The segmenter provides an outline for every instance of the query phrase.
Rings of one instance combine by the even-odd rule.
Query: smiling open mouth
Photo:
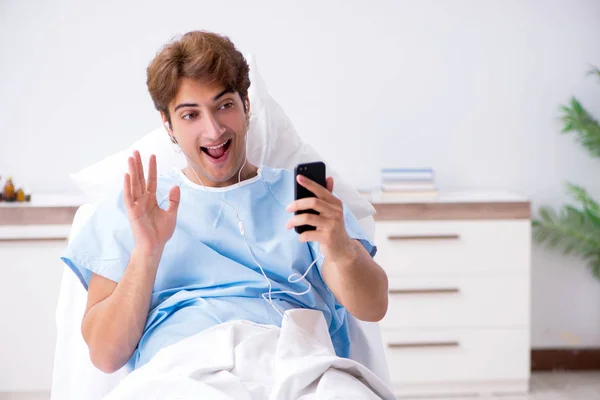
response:
[[[201,150],[206,154],[213,159],[217,161],[223,158],[227,153],[230,147],[231,143],[231,139],[228,140],[216,146],[205,147],[201,147]]]

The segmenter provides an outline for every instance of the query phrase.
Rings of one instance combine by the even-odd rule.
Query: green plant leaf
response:
[[[600,157],[600,126],[598,123],[579,102],[576,98],[572,98],[568,106],[561,107],[562,114],[561,118],[563,123],[562,133],[575,133],[576,140],[586,148],[592,157]]]
[[[577,202],[577,207],[573,205],[566,205],[557,211],[547,207],[541,207],[538,211],[538,218],[534,218],[532,222],[533,238],[539,243],[560,250],[564,253],[578,255],[590,268],[594,276],[600,280],[600,206],[583,187],[569,183],[567,187],[568,193]],[[563,123],[562,134],[570,133],[575,135],[575,139],[585,148],[592,157],[600,157],[600,126],[598,122],[575,97],[572,97],[567,105],[560,105],[561,119]],[[596,76],[600,81],[600,71],[599,67],[593,67],[587,74]]]
[[[589,210],[600,217],[600,204],[594,200],[584,188],[578,185],[570,183],[567,183],[567,189],[570,195],[576,199],[584,208]]]
[[[539,209],[539,218],[534,219],[532,226],[534,239],[539,243],[559,250],[566,254],[571,254],[579,256],[592,268],[592,272],[596,274],[595,270],[600,268],[600,219],[589,209],[580,210],[572,206],[566,205],[558,212],[548,207],[543,207]]]

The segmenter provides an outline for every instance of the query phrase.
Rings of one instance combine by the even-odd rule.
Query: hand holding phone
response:
[[[324,187],[327,187],[326,178],[326,165],[322,162],[313,162],[309,163],[303,163],[296,166],[294,175],[295,189],[295,200],[312,197],[316,197],[314,193],[299,184],[297,180],[297,175],[302,175]],[[300,234],[306,231],[315,230],[316,228],[310,225],[295,226],[296,232]],[[295,211],[295,214],[309,213],[319,215],[317,211],[310,209],[308,210],[303,210]]]

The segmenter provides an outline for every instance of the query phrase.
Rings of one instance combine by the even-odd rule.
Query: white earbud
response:
[[[242,236],[245,236],[245,232],[243,224],[241,220],[238,220],[238,224],[239,230]]]
[[[171,131],[171,129],[170,125],[168,121],[165,121],[164,125],[167,130],[167,131]]]

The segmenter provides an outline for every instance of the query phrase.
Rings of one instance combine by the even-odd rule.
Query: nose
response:
[[[212,114],[208,114],[205,119],[205,137],[211,140],[217,140],[224,134],[226,129],[220,125],[219,121]]]

